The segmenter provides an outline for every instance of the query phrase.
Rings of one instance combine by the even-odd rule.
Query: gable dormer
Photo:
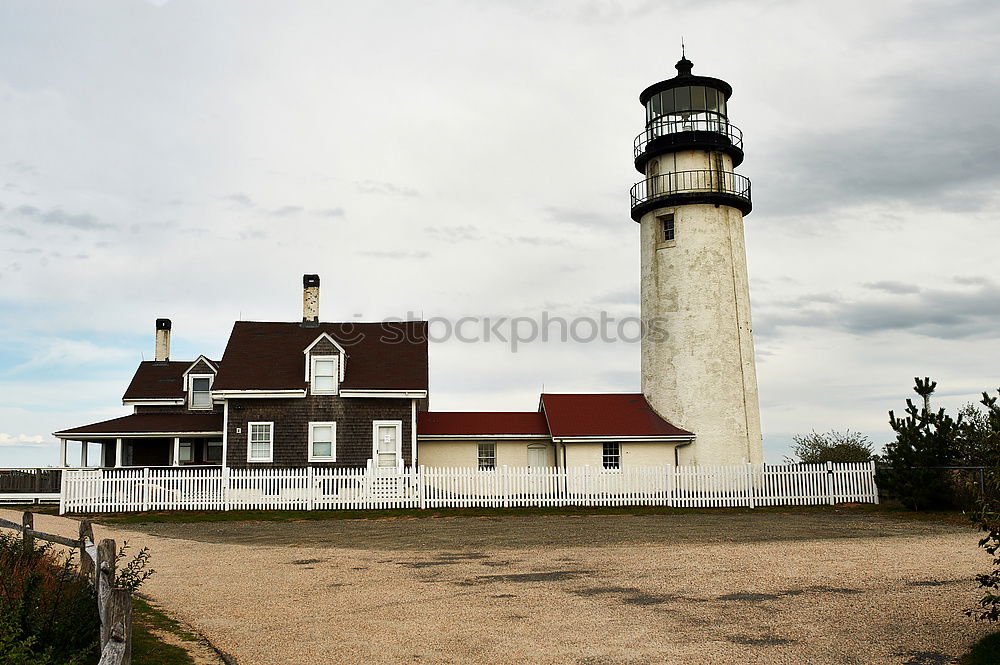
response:
[[[347,355],[343,347],[328,334],[323,332],[304,350],[305,381],[309,384],[309,393],[315,395],[338,395],[339,386],[344,380],[346,371]]]
[[[186,405],[189,410],[211,410],[213,406],[211,391],[218,369],[217,364],[201,354],[183,373],[183,387],[186,398]]]

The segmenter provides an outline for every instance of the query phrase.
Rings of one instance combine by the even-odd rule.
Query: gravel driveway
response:
[[[563,516],[272,523],[159,524],[121,529],[97,528],[97,535],[151,546],[156,574],[143,589],[244,665],[290,665],[372,663],[565,663],[579,665],[714,664],[890,664],[929,665],[948,663],[988,629],[960,614],[977,597],[972,576],[988,564],[970,527],[868,514],[778,513],[719,514],[583,517]],[[59,517],[36,516],[36,528],[71,534],[76,525]]]

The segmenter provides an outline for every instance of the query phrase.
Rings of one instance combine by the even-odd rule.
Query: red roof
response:
[[[347,354],[345,378],[340,387],[346,389],[428,390],[427,322],[421,321],[366,323],[322,323],[314,327],[303,327],[297,323],[239,321],[235,323],[212,390],[306,390],[304,350],[323,333],[328,334],[344,348]]]
[[[693,433],[674,426],[656,413],[641,394],[542,394],[541,402],[552,437],[570,437],[635,436],[648,437],[694,437]]]
[[[87,434],[91,435],[106,434],[128,434],[161,433],[178,434],[211,433],[223,434],[223,415],[218,413],[197,414],[193,413],[168,414],[134,414],[106,421],[62,431],[56,434]]]
[[[426,435],[549,435],[544,415],[540,412],[420,412],[418,416],[418,434]]]

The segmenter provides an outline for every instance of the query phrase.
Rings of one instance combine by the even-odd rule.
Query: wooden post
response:
[[[131,661],[132,631],[132,602],[131,593],[126,589],[115,588],[111,590],[108,598],[106,620],[109,627],[108,632],[108,639],[113,642],[120,642],[124,644],[124,655],[120,661],[121,665],[130,665]],[[102,635],[104,630],[102,625]]]
[[[34,530],[33,518],[33,514],[29,512],[24,512],[22,518],[22,525],[23,529],[22,533],[23,539],[23,547],[25,552],[28,553],[32,552],[34,548],[34,538],[30,532]]]
[[[107,612],[109,599],[115,580],[115,566],[116,544],[113,539],[102,539],[98,546],[98,551],[96,575],[96,587],[99,613],[101,621],[101,647],[104,648],[110,638],[110,623]]]
[[[95,565],[93,560],[86,550],[87,542],[95,543],[94,537],[93,526],[89,520],[81,520],[79,523],[79,537],[81,553],[80,552],[79,572],[80,576],[89,579],[94,577]]]

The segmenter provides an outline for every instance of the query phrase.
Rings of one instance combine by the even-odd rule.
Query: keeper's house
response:
[[[427,323],[423,321],[371,323],[319,323],[319,276],[305,275],[302,323],[236,321],[221,361],[201,356],[192,361],[170,361],[171,321],[157,319],[155,360],[140,363],[122,399],[134,411],[128,416],[53,433],[61,442],[61,465],[66,466],[68,441],[82,443],[82,464],[106,467],[204,465],[237,467],[372,466],[387,470],[419,465],[439,467],[493,467],[586,466],[612,468],[677,464],[678,449],[693,443],[694,434],[674,426],[655,413],[642,394],[543,394],[536,412],[431,412],[429,406]],[[88,443],[101,443],[100,460],[87,460]]]

